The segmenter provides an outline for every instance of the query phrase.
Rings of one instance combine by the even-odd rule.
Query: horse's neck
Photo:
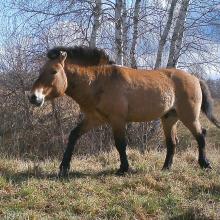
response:
[[[71,68],[68,68],[66,71],[67,79],[68,83],[68,87],[66,91],[66,94],[74,99],[80,106],[85,105],[91,104],[92,97],[91,84],[94,79],[93,71],[92,73],[90,69],[89,71],[89,68],[87,73],[87,68],[82,68],[78,66],[71,66]]]

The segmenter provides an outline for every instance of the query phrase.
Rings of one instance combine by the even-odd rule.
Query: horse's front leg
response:
[[[62,161],[59,168],[60,168],[59,173],[59,177],[63,177],[68,176],[69,171],[70,167],[70,163],[74,148],[75,145],[78,139],[84,134],[90,130],[98,125],[99,123],[91,118],[85,117],[71,132],[69,136],[69,138],[66,150],[65,150]]]
[[[128,160],[127,158],[126,149],[127,143],[125,135],[125,123],[123,122],[118,121],[118,123],[114,123],[112,126],[114,137],[116,148],[118,150],[120,158],[120,167],[116,173],[118,175],[122,175],[126,172],[128,172],[129,166]]]

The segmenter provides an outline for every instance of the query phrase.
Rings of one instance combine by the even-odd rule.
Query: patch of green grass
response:
[[[170,216],[176,215],[181,212],[180,211],[182,208],[182,204],[181,197],[177,197],[179,196],[172,193],[168,193],[168,194],[160,198],[160,204],[163,210]]]
[[[7,186],[7,180],[2,176],[0,176],[0,189],[6,186]]]

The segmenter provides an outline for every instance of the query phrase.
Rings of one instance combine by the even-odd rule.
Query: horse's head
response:
[[[57,53],[55,57],[49,57],[49,59],[42,68],[40,72],[39,78],[35,81],[32,87],[31,92],[29,99],[31,103],[36,105],[37,106],[42,106],[45,100],[50,100],[60,96],[64,95],[65,92],[67,88],[67,78],[64,69],[64,63],[66,59],[68,53],[61,51],[60,50],[58,55]]]

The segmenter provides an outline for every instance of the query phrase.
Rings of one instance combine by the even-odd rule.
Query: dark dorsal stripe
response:
[[[114,64],[114,63],[104,51],[104,50],[96,48],[90,48],[85,46],[65,47],[59,46],[61,47],[56,47],[48,51],[47,56],[50,59],[55,59],[59,57],[60,53],[60,51],[64,51],[67,52],[67,58],[73,63],[81,65],[99,65],[110,64]]]

